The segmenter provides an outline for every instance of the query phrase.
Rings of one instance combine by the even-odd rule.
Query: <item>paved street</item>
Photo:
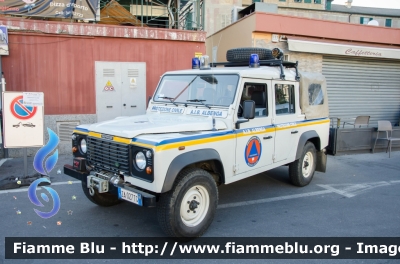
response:
[[[328,156],[328,173],[317,173],[309,186],[301,188],[292,186],[289,181],[286,167],[281,167],[236,183],[219,187],[220,200],[216,216],[205,236],[210,237],[314,237],[335,237],[356,236],[379,237],[400,237],[400,152],[392,152],[391,158],[385,153],[333,156]],[[61,208],[57,215],[49,219],[42,219],[32,210],[36,207],[28,200],[26,188],[0,191],[1,206],[0,215],[1,230],[0,245],[0,264],[4,259],[4,237],[41,237],[52,236],[69,237],[73,236],[130,237],[155,237],[164,236],[157,222],[155,208],[143,208],[127,203],[107,208],[98,207],[87,200],[82,191],[81,186],[75,179],[57,172],[64,164],[72,161],[72,156],[61,156],[55,168],[51,173],[52,187],[59,195],[61,202]],[[0,176],[23,175],[23,159],[19,158],[5,161],[0,168]],[[112,260],[5,260],[4,263],[99,263],[116,262]],[[324,260],[324,262],[357,263],[396,263],[388,260]],[[269,260],[268,263],[321,263],[321,260],[308,261],[304,260]],[[244,263],[240,260],[228,260],[224,262]],[[155,260],[138,260],[143,263],[151,263]],[[29,159],[30,173],[33,173],[31,159]],[[42,211],[51,211],[46,206]],[[118,263],[133,262],[118,260]],[[207,262],[222,262],[215,260],[209,260]],[[173,263],[186,261],[167,261]],[[61,225],[57,225],[57,221],[61,221]],[[251,262],[266,262],[260,260]],[[198,260],[193,262],[202,263]]]

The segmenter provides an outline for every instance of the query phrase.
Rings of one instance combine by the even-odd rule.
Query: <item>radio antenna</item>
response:
[[[213,37],[212,39],[212,62],[214,63],[217,58],[216,57],[214,61],[214,50],[213,41]],[[219,45],[222,38],[223,32],[222,32],[217,46],[216,51],[218,51]]]

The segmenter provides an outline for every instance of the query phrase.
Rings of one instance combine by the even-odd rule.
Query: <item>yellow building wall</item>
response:
[[[256,21],[255,20],[256,16],[251,15],[237,22],[230,25],[222,30],[217,32],[210,36],[206,40],[206,51],[210,58],[210,61],[221,62],[226,62],[226,51],[233,48],[246,47],[253,47],[253,32],[255,28]],[[214,57],[213,54],[213,49],[214,51]]]

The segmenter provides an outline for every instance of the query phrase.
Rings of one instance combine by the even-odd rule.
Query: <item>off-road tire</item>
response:
[[[270,49],[249,47],[250,48],[237,48],[228,50],[226,54],[226,58],[228,62],[242,62],[247,61],[248,63],[251,54],[258,54],[259,58],[259,60],[266,60],[275,59],[272,55],[272,51]]]
[[[191,168],[181,171],[176,180],[172,189],[168,192],[161,194],[157,206],[157,214],[159,223],[163,231],[169,236],[177,238],[181,240],[188,241],[204,234],[212,222],[215,214],[218,202],[218,190],[214,179],[207,171],[196,168]],[[199,202],[198,208],[193,210],[189,208],[193,201]],[[194,217],[193,221],[187,217]]]
[[[316,149],[313,143],[307,142],[304,147],[300,158],[289,164],[289,176],[291,181],[293,185],[301,187],[308,185],[311,181],[314,175],[316,167],[317,159],[316,153]]]
[[[111,206],[116,205],[122,202],[123,201],[119,200],[117,196],[113,194],[107,193],[97,193],[99,192],[95,189],[94,188],[95,193],[94,196],[91,196],[88,189],[86,184],[82,182],[82,188],[85,195],[89,200],[95,204],[100,206],[107,207]]]

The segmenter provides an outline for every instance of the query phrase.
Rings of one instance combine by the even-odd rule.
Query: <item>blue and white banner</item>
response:
[[[0,55],[9,55],[8,40],[8,30],[6,26],[2,25],[0,25]]]

